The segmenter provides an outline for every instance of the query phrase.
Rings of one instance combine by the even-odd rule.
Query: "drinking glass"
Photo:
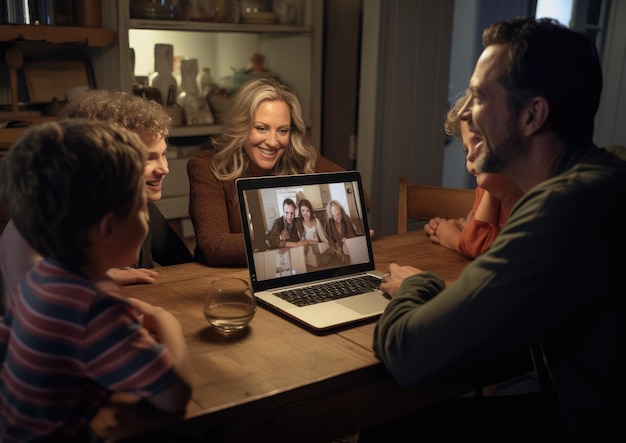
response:
[[[204,304],[204,314],[209,323],[219,331],[227,333],[235,332],[244,330],[248,325],[254,316],[256,311],[256,301],[250,287],[249,283],[245,280],[238,278],[222,278],[214,281],[210,286]]]

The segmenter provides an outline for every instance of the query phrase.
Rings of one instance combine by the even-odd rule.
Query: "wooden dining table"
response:
[[[241,333],[225,335],[212,328],[203,315],[203,301],[209,284],[215,279],[228,276],[249,278],[247,268],[208,267],[197,262],[160,268],[157,280],[154,284],[129,286],[125,288],[127,294],[168,310],[181,322],[190,351],[194,370],[192,398],[184,414],[166,414],[130,395],[114,394],[91,422],[92,433],[108,441],[240,442],[244,441],[301,442],[325,441],[382,423],[431,405],[460,388],[450,386],[450,392],[440,389],[427,390],[405,388],[396,383],[372,350],[375,320],[319,335],[260,305],[249,327]],[[420,230],[403,234],[387,236],[372,240],[377,270],[386,271],[392,262],[438,273],[450,285],[470,261],[455,252],[430,242],[424,232]]]

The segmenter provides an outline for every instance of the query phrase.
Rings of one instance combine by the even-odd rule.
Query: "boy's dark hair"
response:
[[[533,97],[542,96],[548,101],[550,108],[547,124],[570,146],[588,146],[592,141],[595,115],[599,106],[602,87],[601,63],[594,42],[584,35],[569,29],[553,19],[537,19],[527,17],[513,19],[493,24],[483,31],[482,42],[484,47],[495,44],[503,44],[508,46],[508,59],[499,76],[500,81],[510,93],[512,110],[516,112],[528,103]]]
[[[49,257],[67,266],[76,267],[88,262],[86,252],[88,231],[108,213],[113,213],[122,220],[142,202],[144,190],[144,168],[147,155],[145,146],[137,134],[108,122],[79,119],[68,119],[63,121],[38,124],[26,130],[0,162],[0,196],[20,233],[33,248],[44,257]]]

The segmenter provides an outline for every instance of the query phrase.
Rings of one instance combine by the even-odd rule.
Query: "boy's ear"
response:
[[[101,220],[98,226],[98,234],[104,239],[108,239],[112,235],[115,224],[117,219],[113,213],[107,213]]]

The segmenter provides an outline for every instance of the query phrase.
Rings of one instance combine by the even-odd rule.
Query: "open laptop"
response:
[[[251,285],[257,300],[318,332],[377,318],[386,307],[388,300],[379,288],[383,273],[375,270],[374,262],[360,173],[354,171],[282,176],[269,176],[238,179],[236,183],[238,193]],[[327,206],[332,202],[339,202],[347,215],[346,219],[355,235],[346,239],[342,246],[333,247],[330,241],[311,246],[286,247],[271,230],[275,222],[283,226],[284,201],[290,199],[298,205],[304,197],[309,201],[326,234],[326,224],[330,223],[326,214]],[[360,280],[366,287],[352,296],[354,279]],[[319,289],[311,301],[305,293],[314,285]],[[301,216],[296,208],[296,218]]]

